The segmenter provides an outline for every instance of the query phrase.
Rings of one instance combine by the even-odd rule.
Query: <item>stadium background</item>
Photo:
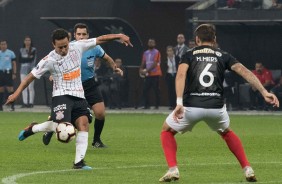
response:
[[[127,48],[117,52],[114,51],[111,44],[102,46],[113,58],[120,57],[124,60],[124,64],[129,66],[130,84],[129,101],[131,105],[135,105],[140,97],[142,90],[142,82],[138,75],[138,70],[137,68],[140,64],[142,52],[147,48],[147,40],[151,37],[155,38],[157,42],[157,47],[161,52],[163,62],[165,55],[165,49],[167,45],[176,45],[176,37],[178,33],[186,33],[186,40],[191,39],[194,25],[191,22],[195,15],[211,22],[218,18],[217,11],[211,13],[210,10],[203,10],[201,16],[199,12],[194,12],[188,9],[197,1],[169,2],[153,2],[149,0],[85,0],[81,1],[75,0],[27,0],[23,1],[19,0],[11,0],[4,6],[0,7],[0,38],[5,38],[8,42],[8,48],[12,50],[17,54],[19,49],[22,45],[23,39],[25,35],[30,35],[38,52],[39,59],[45,56],[52,48],[50,37],[52,31],[59,26],[48,18],[60,17],[63,18],[69,17],[76,18],[78,17],[105,18],[115,17],[129,24],[135,35],[129,35],[133,38],[134,49]],[[282,14],[280,10],[267,10],[268,14],[264,17],[258,16],[265,10],[246,10],[248,14],[242,10],[240,20],[248,19],[251,11],[259,12],[253,16],[253,20],[265,19],[265,22],[255,22],[247,23],[237,22],[230,24],[227,19],[225,23],[220,23],[216,22],[218,31],[218,38],[219,46],[225,50],[230,52],[241,61],[249,68],[253,68],[254,64],[257,60],[264,62],[266,67],[270,69],[282,69],[281,61],[282,55],[282,31],[281,20]],[[36,81],[35,86],[36,93],[35,104],[46,104],[45,94],[47,89],[48,97],[47,101],[50,101],[50,94],[51,90],[50,85],[44,78]],[[161,105],[167,105],[167,94],[164,80],[161,80]],[[226,10],[224,12],[225,18],[229,16],[234,19],[239,15],[238,10]],[[99,32],[92,31],[90,36],[94,37],[100,34],[107,34],[116,30],[111,29],[110,32],[99,31]],[[69,22],[69,25],[64,24],[65,28],[70,29],[76,20]],[[15,86],[19,85],[19,75]],[[17,103],[21,104],[21,99],[18,99]],[[162,68],[166,68],[162,62]],[[238,12],[234,15],[234,11]]]

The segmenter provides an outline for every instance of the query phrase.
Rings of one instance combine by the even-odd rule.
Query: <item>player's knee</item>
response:
[[[87,118],[83,118],[85,119],[80,119],[77,121],[76,122],[76,126],[79,132],[80,131],[87,131],[88,133],[89,129],[89,123]]]
[[[162,133],[164,131],[168,131],[173,133],[174,134],[178,133],[177,132],[169,126],[166,122],[166,120],[163,124],[162,129]]]
[[[95,116],[95,118],[101,120],[105,118],[105,112],[101,111],[97,111],[99,112],[94,112]]]

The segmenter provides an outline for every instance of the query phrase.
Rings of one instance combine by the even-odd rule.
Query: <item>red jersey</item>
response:
[[[273,80],[271,71],[268,71],[270,70],[264,68],[262,71],[262,73],[259,73],[255,70],[252,71],[255,76],[256,74],[256,76],[259,80],[261,83],[261,84],[265,84],[267,80],[268,81],[271,81],[272,86],[273,85],[275,84]]]

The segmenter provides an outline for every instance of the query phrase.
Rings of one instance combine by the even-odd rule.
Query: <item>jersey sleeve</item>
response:
[[[192,51],[188,50],[190,51],[188,51],[184,54],[182,55],[180,61],[179,60],[179,65],[183,63],[185,63],[189,65],[192,60]]]
[[[12,61],[16,59],[16,56],[14,52],[12,50],[11,55],[11,57]]]
[[[103,58],[105,54],[105,52],[100,45],[98,45],[95,47],[95,51],[96,53],[94,54],[101,58]]]
[[[48,56],[44,57],[46,58],[43,58],[31,72],[37,79],[40,79],[41,76],[48,71],[49,71],[49,69],[48,65],[50,61],[48,61]]]
[[[226,60],[225,58],[225,60],[227,65],[226,66],[229,71],[231,71],[231,67],[235,64],[240,62],[234,57],[230,54],[229,53],[225,53]]]
[[[90,38],[92,39],[82,40],[81,40],[74,42],[74,44],[81,52],[82,53],[85,51],[95,47],[96,45],[96,38]]]

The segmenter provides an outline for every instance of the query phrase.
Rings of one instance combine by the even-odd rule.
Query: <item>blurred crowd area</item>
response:
[[[222,9],[282,9],[282,1],[280,0],[217,0],[217,2],[215,5],[217,8]]]

